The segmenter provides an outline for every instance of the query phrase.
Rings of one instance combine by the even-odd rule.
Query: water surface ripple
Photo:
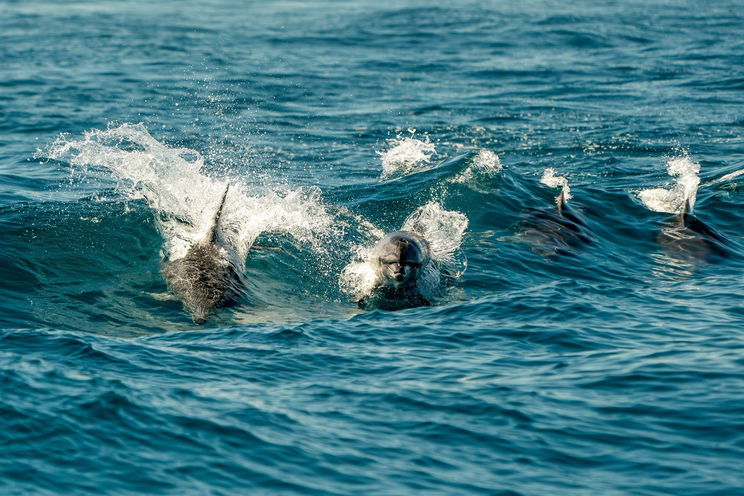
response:
[[[142,2],[29,0],[0,4],[0,493],[9,495],[128,494],[738,495],[744,486],[744,286],[743,147],[744,101],[742,10],[738,2],[544,2],[372,2],[368,0],[250,3],[235,1]],[[422,223],[452,277],[432,306],[392,311],[358,309],[340,278],[383,233],[398,229],[424,205],[429,216]],[[198,327],[169,295],[162,264],[182,253],[203,226],[225,181],[232,183],[224,214],[224,233],[246,265],[243,298]],[[561,215],[555,202],[562,190],[571,197]]]

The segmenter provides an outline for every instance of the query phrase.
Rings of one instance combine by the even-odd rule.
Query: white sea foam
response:
[[[404,175],[413,171],[429,163],[431,158],[436,152],[435,144],[431,142],[428,136],[425,136],[423,140],[415,138],[415,130],[409,129],[411,136],[403,136],[399,135],[395,138],[387,140],[391,148],[383,152],[377,152],[381,159],[383,170],[382,177],[387,177],[395,175]]]
[[[675,177],[675,182],[671,187],[646,189],[639,192],[638,196],[647,208],[657,212],[676,213],[682,213],[686,202],[689,202],[689,211],[693,210],[695,204],[697,191],[701,180],[698,175],[700,171],[700,165],[686,156],[670,159],[667,163],[667,170],[670,176]]]
[[[357,260],[347,265],[342,272],[339,279],[339,287],[343,292],[353,296],[358,299],[371,294],[375,286],[376,278],[376,274],[372,265],[367,262],[371,249],[359,250],[357,253]]]
[[[500,159],[497,154],[489,150],[481,149],[475,156],[473,159],[473,166],[477,169],[497,173],[501,171],[503,167]]]
[[[474,155],[470,164],[465,170],[453,178],[452,182],[469,184],[474,185],[482,178],[487,178],[492,177],[502,172],[503,166],[499,157],[496,153],[486,149],[481,149]]]
[[[572,198],[569,187],[568,180],[563,176],[557,176],[555,168],[546,168],[541,179],[541,183],[553,188],[562,188],[562,195],[565,202]],[[560,200],[560,195],[556,198],[556,202]]]
[[[441,285],[441,268],[446,268],[452,277],[459,277],[467,266],[464,260],[457,257],[468,222],[467,216],[459,212],[446,210],[437,202],[430,202],[413,212],[402,224],[401,230],[411,231],[421,235],[429,242],[432,260],[437,263],[428,265],[420,277],[418,287],[422,295],[428,299],[435,296]],[[376,278],[374,267],[369,259],[375,242],[370,245],[357,247],[355,251],[357,258],[345,267],[338,282],[343,292],[360,297],[369,295],[374,289]],[[375,241],[382,238],[381,232]]]
[[[460,212],[445,210],[439,203],[429,202],[410,215],[404,222],[401,229],[414,232],[419,234],[429,241],[433,260],[440,263],[453,263],[456,250],[460,247],[464,233],[468,225],[468,218]]]
[[[196,151],[185,148],[170,147],[153,138],[143,124],[124,124],[117,127],[86,132],[81,140],[63,137],[53,143],[46,154],[50,158],[66,160],[84,174],[88,168],[102,167],[112,172],[121,190],[132,197],[144,197],[155,213],[155,217],[164,238],[164,248],[167,259],[181,258],[193,243],[203,237],[210,224],[227,181],[231,184],[221,217],[219,234],[234,254],[238,263],[242,264],[251,245],[262,232],[281,232],[289,234],[300,240],[312,243],[332,230],[332,219],[322,204],[319,189],[314,188],[254,194],[242,178],[226,176],[215,178],[205,174],[203,157]]]

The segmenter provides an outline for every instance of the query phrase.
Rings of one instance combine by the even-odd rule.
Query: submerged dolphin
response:
[[[215,309],[235,301],[240,295],[242,283],[240,274],[234,263],[230,258],[226,249],[217,242],[217,229],[229,188],[229,182],[225,189],[206,235],[190,247],[184,257],[168,262],[164,270],[165,277],[171,291],[180,298],[195,323],[200,325],[206,322]]]
[[[531,245],[532,251],[546,257],[558,255],[572,255],[572,249],[586,244],[590,244],[591,240],[585,233],[587,228],[585,222],[568,208],[564,191],[556,199],[557,206],[555,210],[547,210],[541,209],[532,211],[531,215],[523,224],[523,228],[518,235],[518,239]]]
[[[659,234],[657,240],[663,247],[666,254],[675,260],[685,263],[692,263],[706,261],[712,256],[723,257],[727,256],[728,252],[725,247],[727,242],[725,238],[692,214],[692,209],[688,198],[683,205],[682,212],[674,216],[663,225]]]
[[[420,293],[418,285],[422,273],[432,264],[431,253],[428,241],[420,235],[409,231],[396,231],[389,233],[375,245],[367,262],[375,269],[375,280],[373,292],[358,301],[360,308],[371,308],[396,309],[420,306],[427,306],[431,303]]]

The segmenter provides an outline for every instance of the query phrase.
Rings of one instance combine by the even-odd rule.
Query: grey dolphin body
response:
[[[168,262],[164,270],[165,277],[171,291],[180,298],[195,323],[200,325],[206,322],[215,309],[234,301],[239,297],[242,284],[240,274],[224,247],[220,246],[217,241],[217,229],[229,188],[229,183],[226,187],[207,233],[202,239],[191,246],[184,257]]]
[[[662,227],[657,239],[662,246],[666,254],[676,261],[692,265],[716,258],[726,257],[729,253],[726,247],[727,242],[725,238],[692,214],[688,199],[684,204],[682,212],[667,220]]]
[[[369,261],[375,270],[376,278],[374,290],[370,296],[360,299],[358,304],[362,308],[372,308],[395,309],[427,305],[431,303],[420,293],[418,285],[420,277],[428,265],[432,264],[430,247],[426,239],[416,233],[408,231],[395,231],[388,234],[379,241],[373,249]]]
[[[519,234],[519,239],[531,245],[532,251],[546,257],[552,257],[558,255],[573,255],[575,249],[583,245],[590,244],[591,240],[586,233],[587,228],[585,222],[568,207],[562,191],[557,200],[557,208],[549,210],[541,209],[533,210],[527,220],[523,222],[522,230]]]

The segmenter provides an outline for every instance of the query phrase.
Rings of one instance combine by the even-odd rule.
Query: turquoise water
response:
[[[460,2],[141,2],[5,1],[0,6],[0,491],[10,495],[93,494],[242,494],[735,495],[744,488],[744,303],[744,192],[744,13],[739,2]],[[161,269],[197,239],[227,182],[231,184],[220,229],[247,278],[241,299],[198,327],[169,291]],[[365,290],[365,255],[383,234],[409,224],[423,206],[418,229],[428,238],[444,276],[429,306],[392,311],[359,309],[351,300]],[[560,215],[554,199],[563,192],[569,200]]]

